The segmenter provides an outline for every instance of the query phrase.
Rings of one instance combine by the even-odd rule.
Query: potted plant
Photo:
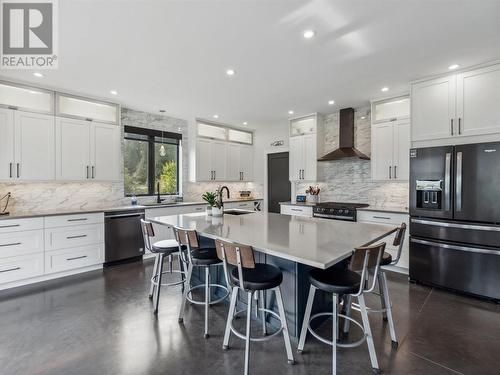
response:
[[[216,203],[217,198],[215,193],[211,192],[206,192],[202,195],[202,199],[208,204],[206,208],[206,211],[207,215],[212,215],[212,210]]]
[[[220,217],[223,216],[223,206],[220,198],[218,197],[217,197],[214,205],[212,208],[212,216],[216,217]]]

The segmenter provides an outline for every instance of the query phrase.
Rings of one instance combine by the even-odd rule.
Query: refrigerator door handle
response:
[[[477,230],[486,231],[500,231],[500,226],[473,225],[447,222],[435,221],[420,219],[411,218],[411,222],[417,224],[429,225],[441,227],[445,227],[463,229]]]
[[[456,212],[460,212],[462,209],[462,171],[463,153],[461,152],[457,152],[456,157],[456,190],[455,194],[456,204]]]
[[[444,194],[445,204],[445,211],[450,211],[450,204],[451,196],[450,198],[451,170],[451,153],[446,153],[445,162],[445,190]]]
[[[421,244],[423,245],[434,246],[447,249],[463,251],[475,253],[489,254],[496,255],[500,256],[500,251],[496,250],[492,250],[479,248],[460,246],[442,243],[430,241],[411,238],[410,242]]]

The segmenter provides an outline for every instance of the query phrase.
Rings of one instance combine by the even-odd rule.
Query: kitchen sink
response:
[[[228,210],[224,210],[224,214],[235,215],[243,215],[250,214],[254,213],[254,211],[244,210],[234,209],[230,209]]]

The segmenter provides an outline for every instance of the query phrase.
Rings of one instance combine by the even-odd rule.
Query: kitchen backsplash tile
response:
[[[324,162],[318,162],[318,185],[321,189],[320,197],[321,201],[334,201],[367,203],[378,207],[408,207],[409,186],[407,182],[376,182],[371,180],[371,161],[350,158],[341,160]],[[355,147],[367,155],[371,155],[371,138],[370,107],[362,107],[355,110]],[[324,149],[326,153],[338,147],[339,137],[339,112],[325,116],[325,138]],[[311,183],[298,183],[296,187],[297,194],[302,194]]]

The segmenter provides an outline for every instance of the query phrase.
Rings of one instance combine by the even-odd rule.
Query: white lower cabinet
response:
[[[51,228],[45,230],[45,251],[83,246],[91,244],[104,243],[104,228],[102,224],[85,224],[85,225]]]
[[[407,226],[407,229],[404,240],[403,247],[400,259],[396,267],[387,267],[398,271],[402,271],[406,273],[409,267],[409,215],[407,214],[379,211],[372,211],[368,210],[364,211],[358,208],[357,215],[357,221],[362,223],[383,224],[398,226],[405,222]],[[394,260],[398,251],[397,247],[393,246],[394,236],[396,235],[391,235],[390,237],[386,237],[381,241],[386,242],[386,251],[390,253]]]
[[[280,213],[288,215],[297,216],[312,217],[313,215],[313,207],[311,206],[289,205],[281,205],[280,208]]]
[[[34,253],[43,253],[44,249],[44,234],[42,229],[30,231],[14,232],[0,234],[0,258],[24,255]]]
[[[43,251],[39,253],[5,258],[0,258],[0,284],[4,283],[8,283],[29,278],[40,276],[44,274],[44,256]]]
[[[60,272],[103,263],[104,249],[104,243],[92,245],[45,252],[45,274]]]

